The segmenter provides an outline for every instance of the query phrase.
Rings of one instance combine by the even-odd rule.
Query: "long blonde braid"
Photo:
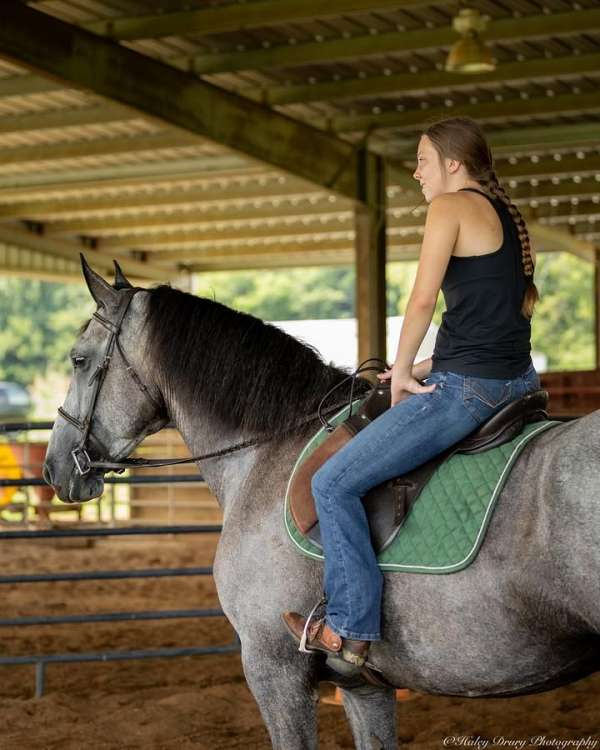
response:
[[[507,207],[517,228],[518,236],[521,245],[523,270],[527,280],[527,285],[521,309],[522,314],[528,318],[532,317],[535,304],[539,299],[539,293],[533,279],[535,267],[531,254],[531,247],[529,233],[524,219],[518,208],[513,202],[500,183],[493,169],[488,169],[482,179],[478,179],[483,188],[493,195],[499,198]]]

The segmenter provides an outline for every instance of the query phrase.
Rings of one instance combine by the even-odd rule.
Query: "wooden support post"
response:
[[[596,247],[595,252],[594,275],[594,298],[595,320],[595,324],[594,328],[595,332],[595,369],[600,371],[600,249]]]
[[[358,325],[358,363],[369,357],[386,358],[386,294],[385,275],[386,253],[386,192],[384,159],[363,148],[358,152],[357,198],[360,202],[355,205],[355,257],[356,279],[356,314]]]

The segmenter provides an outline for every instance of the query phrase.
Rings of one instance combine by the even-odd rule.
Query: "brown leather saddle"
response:
[[[403,475],[382,483],[371,489],[363,499],[369,522],[372,541],[375,551],[379,553],[390,544],[403,520],[431,476],[439,465],[456,453],[470,454],[482,452],[498,446],[515,438],[528,423],[547,420],[548,391],[538,390],[508,404],[469,435],[426,463]],[[298,468],[292,480],[289,491],[289,510],[298,529],[320,547],[322,547],[317,516],[311,489],[311,477],[324,462],[391,405],[390,383],[386,382],[375,386],[356,413],[337,426],[323,443],[310,454]]]

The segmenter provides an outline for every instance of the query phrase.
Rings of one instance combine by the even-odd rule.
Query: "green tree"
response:
[[[29,386],[37,376],[47,373],[60,374],[69,372],[68,354],[80,325],[93,312],[93,303],[85,286],[9,278],[0,279],[0,379],[13,380]],[[261,271],[212,272],[195,276],[195,292],[267,320],[282,320],[332,318],[348,318],[354,316],[355,276],[353,267],[340,266]],[[538,254],[535,280],[542,298],[536,307],[532,324],[532,348],[547,355],[548,370],[591,369],[595,368],[595,314],[593,270],[590,264],[568,253]],[[389,316],[403,314],[413,285],[417,267],[417,262],[387,264],[387,312]],[[444,306],[443,296],[440,292],[433,319],[439,326]]]
[[[335,267],[302,268],[268,271],[239,271],[207,273],[196,276],[195,293],[214,299],[231,307],[250,313],[267,320],[292,320],[354,317],[354,268],[341,266]]]
[[[68,354],[80,326],[93,310],[93,303],[88,291],[81,285],[72,285],[13,278],[0,279],[0,379],[16,381],[24,385],[30,385],[36,376],[44,373],[49,369],[56,372],[67,372],[70,366]]]
[[[532,321],[532,348],[547,355],[547,371],[595,369],[595,333],[594,272],[591,264],[569,253],[540,253],[537,257],[535,276],[536,285],[540,294],[540,300],[536,305]]]
[[[223,303],[267,320],[282,320],[332,318],[346,318],[354,316],[355,279],[353,267],[319,267],[268,271],[243,271],[206,273],[196,277],[196,293],[216,299]],[[570,254],[565,253],[553,254],[548,253],[537,256],[536,283],[541,296],[532,321],[532,349],[547,356],[547,370],[587,369],[595,368],[594,303],[593,276],[590,264]],[[413,286],[418,263],[414,261],[388,263],[386,270],[387,295],[386,310],[388,316],[403,315]],[[440,291],[432,321],[439,326],[445,306],[443,295]]]

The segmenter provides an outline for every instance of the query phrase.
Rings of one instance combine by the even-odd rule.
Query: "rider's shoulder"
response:
[[[458,202],[462,200],[463,193],[453,192],[449,192],[445,193],[441,193],[433,198],[429,201],[428,211],[438,212],[443,211],[450,211],[455,210]]]
[[[458,216],[459,204],[457,197],[460,201],[460,196],[456,193],[441,193],[431,199],[428,206],[427,213],[427,220],[430,222],[446,222],[449,220],[456,221]]]

